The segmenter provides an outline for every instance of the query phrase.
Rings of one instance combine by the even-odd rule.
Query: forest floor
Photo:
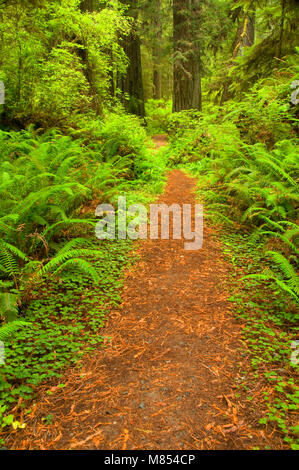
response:
[[[242,395],[236,398],[236,385],[241,378],[245,360],[242,351],[242,324],[236,321],[229,298],[230,294],[230,266],[224,258],[220,243],[212,226],[205,226],[203,248],[198,251],[184,251],[184,240],[148,240],[137,243],[138,262],[128,270],[120,307],[112,311],[104,329],[105,347],[84,358],[82,369],[75,368],[67,371],[64,378],[65,388],[53,387],[49,396],[43,388],[32,412],[25,418],[27,428],[11,433],[6,445],[13,449],[141,449],[145,450],[196,449],[224,449],[281,448],[280,439],[258,424],[260,415],[248,411]],[[158,202],[171,203],[195,203],[196,181],[178,169],[169,173],[166,189]],[[158,145],[164,142],[161,136],[155,139]]]

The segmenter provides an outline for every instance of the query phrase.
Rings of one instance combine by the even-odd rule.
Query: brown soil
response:
[[[166,135],[156,135],[152,137],[152,141],[153,140],[156,147],[158,149],[163,146],[167,145],[168,141],[168,139]]]
[[[223,260],[220,243],[216,239],[212,228],[205,227],[203,250],[189,252],[184,250],[184,241],[142,241],[138,248],[139,262],[128,272],[120,309],[112,312],[104,332],[107,347],[84,359],[82,370],[69,370],[64,379],[67,386],[63,389],[54,388],[52,397],[41,392],[35,410],[27,419],[27,428],[11,434],[7,445],[15,449],[124,449],[162,450],[179,449],[250,449],[256,446],[273,445],[273,436],[269,436],[257,425],[259,417],[248,413],[241,398],[235,399],[236,383],[242,374],[240,344],[242,326],[235,321],[228,299],[229,293],[226,287],[231,267]],[[168,184],[160,202],[168,203],[194,203],[195,181],[178,170],[169,173]],[[47,425],[40,418],[53,414],[53,424]]]

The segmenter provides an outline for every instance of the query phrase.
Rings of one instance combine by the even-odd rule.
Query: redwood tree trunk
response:
[[[243,55],[244,47],[249,47],[254,44],[255,36],[255,11],[251,12],[245,12],[239,24],[236,32],[235,39],[233,45],[232,58],[230,63],[229,68],[235,65],[234,59],[239,55]],[[220,106],[224,105],[224,102],[232,98],[229,88],[231,84],[231,80],[226,80],[223,89],[221,97]]]
[[[78,50],[78,54],[80,57],[85,67],[83,72],[87,81],[89,85],[90,91],[92,98],[92,106],[96,114],[100,114],[101,110],[101,105],[100,105],[95,84],[94,73],[92,68],[90,64],[88,50],[87,46],[84,39],[81,44],[83,48]],[[93,12],[95,9],[95,0],[81,0],[80,7],[81,12],[84,13]]]
[[[144,94],[142,76],[141,47],[141,41],[137,29],[138,10],[137,9],[137,0],[133,0],[129,1],[130,7],[127,11],[128,16],[134,19],[133,27],[130,33],[122,42],[123,49],[128,58],[129,62],[127,70],[125,75],[118,78],[118,85],[122,93],[122,100],[124,105],[128,112],[135,114],[141,117],[145,117]],[[122,0],[124,4],[128,4],[128,1]],[[128,95],[129,99],[126,99],[125,95]]]
[[[174,62],[173,77],[174,81],[173,104],[173,111],[177,112],[182,110],[191,109],[201,110],[202,106],[201,101],[201,59],[199,35],[200,11],[200,0],[173,0],[173,7],[174,43]]]
[[[94,0],[81,0],[80,5],[80,10],[83,12],[93,11],[94,9]]]
[[[154,59],[153,82],[153,98],[158,100],[162,98],[162,75],[159,62],[155,60],[155,56],[154,55]]]
[[[161,99],[163,94],[162,89],[162,72],[161,65],[162,49],[163,33],[163,29],[161,15],[162,15],[161,8],[161,0],[158,0],[155,5],[156,9],[154,19],[154,39],[152,52],[153,62],[153,99]]]

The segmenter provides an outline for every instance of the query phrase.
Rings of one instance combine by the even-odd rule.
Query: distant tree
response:
[[[235,60],[237,56],[243,55],[245,47],[249,47],[254,44],[255,36],[255,7],[253,3],[245,10],[240,6],[236,11],[235,17],[237,20],[237,28],[232,47],[231,57],[229,65],[229,69],[230,68],[235,65]],[[220,104],[221,105],[231,97],[231,92],[230,94],[229,88],[231,84],[232,79],[227,79],[224,84],[223,87]]]
[[[123,4],[127,5],[126,15],[132,19],[132,25],[130,33],[122,39],[121,44],[128,59],[128,66],[125,74],[120,74],[118,78],[118,86],[121,91],[121,97],[124,105],[128,112],[135,114],[141,117],[145,117],[144,94],[142,75],[141,46],[141,42],[138,29],[138,0],[121,0]]]
[[[173,0],[173,27],[174,49],[174,67],[173,74],[174,80],[173,103],[173,110],[176,112],[188,109],[194,109],[201,110],[202,105],[201,90],[202,62],[201,57],[202,47],[200,37],[200,28],[201,0]]]

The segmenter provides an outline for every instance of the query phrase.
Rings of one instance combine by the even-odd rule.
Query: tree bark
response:
[[[81,0],[80,6],[80,10],[83,12],[90,12],[94,10],[94,0]]]
[[[284,31],[285,18],[286,8],[286,0],[281,0],[281,7],[282,11],[281,15],[280,30],[279,46],[278,53],[278,58],[281,58],[282,56],[283,37]]]
[[[229,68],[235,65],[234,59],[239,55],[243,55],[244,47],[249,47],[254,44],[255,36],[255,10],[250,12],[245,12],[238,26],[235,37],[233,45],[232,55],[231,62]],[[231,94],[229,88],[231,84],[231,80],[227,80],[224,84],[220,102],[220,107],[227,101],[231,98]]]
[[[159,62],[155,60],[155,55],[154,57],[154,63],[153,68],[154,66],[153,73],[153,98],[159,100],[162,98],[162,75]]]
[[[162,49],[163,33],[163,29],[161,15],[162,15],[161,8],[161,0],[157,0],[156,9],[154,19],[154,35],[155,35],[154,39],[152,52],[153,62],[153,98],[158,100],[162,98],[162,74],[161,65]]]
[[[201,65],[200,42],[198,38],[198,31],[200,20],[200,0],[173,0],[173,7],[174,43],[174,59],[173,78],[174,82],[173,103],[173,111],[178,112],[182,110],[193,109],[202,110],[201,89]]]
[[[137,0],[131,0],[127,15],[133,19],[132,29],[129,35],[125,37],[122,42],[122,46],[129,61],[128,67],[125,75],[118,78],[118,85],[122,93],[122,100],[125,107],[128,112],[143,117],[145,116],[144,93],[143,87],[142,72],[141,49],[141,41],[137,29],[137,21],[138,17]],[[127,4],[128,2],[124,0],[121,1]],[[125,95],[128,95],[129,99],[126,99]]]
[[[92,97],[92,106],[97,115],[101,113],[101,109],[95,84],[94,74],[91,66],[90,66],[88,50],[87,46],[84,41],[80,41],[83,48],[79,49],[78,53],[84,65],[84,69],[83,71],[86,79],[89,85],[90,90]],[[86,13],[91,12],[95,10],[95,5],[94,0],[82,0],[80,4],[80,9],[82,13]]]

